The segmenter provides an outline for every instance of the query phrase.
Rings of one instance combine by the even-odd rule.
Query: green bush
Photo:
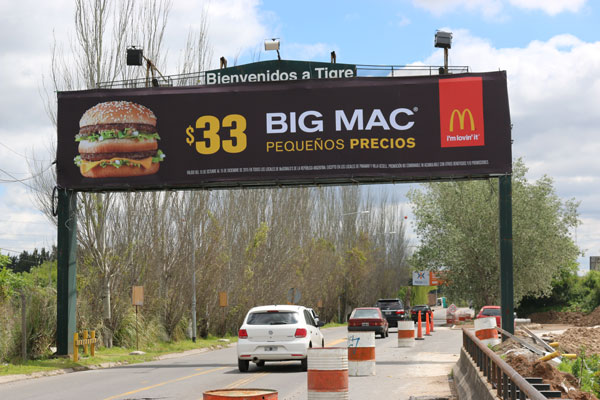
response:
[[[596,396],[600,396],[600,354],[594,354],[590,356],[586,356],[584,348],[582,349],[576,360],[571,360],[564,358],[557,368],[561,371],[570,373],[573,375],[580,381],[581,390],[592,393]]]

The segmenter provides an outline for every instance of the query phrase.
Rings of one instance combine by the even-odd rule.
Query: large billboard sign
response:
[[[113,190],[370,183],[487,177],[511,173],[511,144],[510,121],[505,72],[475,74],[392,78],[318,79],[206,86],[62,92],[58,93],[58,141],[57,162],[58,184],[65,188],[84,191]]]

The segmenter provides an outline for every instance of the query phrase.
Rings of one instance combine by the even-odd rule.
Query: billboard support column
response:
[[[513,277],[513,253],[512,230],[512,190],[511,175],[507,174],[499,177],[499,197],[500,253],[500,277],[502,325],[502,329],[514,334],[514,300]]]
[[[58,203],[57,256],[57,329],[56,338],[58,355],[66,355],[72,353],[73,336],[76,326],[76,258],[77,236],[77,192],[71,190],[59,189],[58,194]]]

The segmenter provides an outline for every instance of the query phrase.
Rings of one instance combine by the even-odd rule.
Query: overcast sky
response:
[[[600,179],[600,141],[597,136],[600,125],[600,46],[598,30],[600,3],[590,0],[338,0],[297,2],[277,0],[173,0],[164,46],[168,50],[165,74],[176,74],[175,66],[185,44],[188,31],[197,27],[203,10],[207,9],[210,42],[216,67],[220,56],[242,63],[275,58],[275,54],[261,51],[264,38],[280,38],[282,59],[329,61],[329,52],[336,50],[338,63],[405,65],[411,64],[442,65],[442,51],[433,47],[433,38],[437,28],[454,32],[449,64],[469,66],[472,72],[507,70],[515,157],[522,157],[530,170],[529,178],[534,180],[545,174],[553,178],[559,197],[579,200],[581,225],[573,235],[585,254],[580,260],[580,269],[588,270],[590,255],[600,255],[600,194],[597,190]],[[74,1],[60,0],[0,1],[0,227],[0,253],[14,255],[24,250],[52,246],[56,241],[56,230],[35,207],[26,180],[31,174],[27,165],[33,160],[49,167],[54,156],[48,151],[57,136],[45,111],[44,76],[48,79],[53,41],[67,50],[74,35]],[[402,196],[410,185],[395,185],[394,189]]]

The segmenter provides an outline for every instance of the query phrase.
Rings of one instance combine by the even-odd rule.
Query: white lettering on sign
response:
[[[348,118],[345,110],[335,110],[335,127],[336,131],[340,131],[344,130],[348,131],[357,130],[370,130],[375,127],[380,127],[386,130],[390,130],[390,125],[393,129],[401,131],[411,129],[414,125],[414,121],[409,121],[403,124],[398,123],[398,116],[402,114],[406,116],[412,116],[415,114],[412,110],[405,108],[397,108],[390,113],[387,119],[380,109],[376,109],[372,110],[367,125],[363,128],[364,112],[362,109],[355,109],[352,114],[352,118]]]
[[[302,132],[306,133],[323,132],[324,127],[321,113],[313,110],[303,112],[296,118],[296,112],[290,112],[289,115],[285,113],[266,113],[266,128],[267,134],[296,133],[298,129]]]

